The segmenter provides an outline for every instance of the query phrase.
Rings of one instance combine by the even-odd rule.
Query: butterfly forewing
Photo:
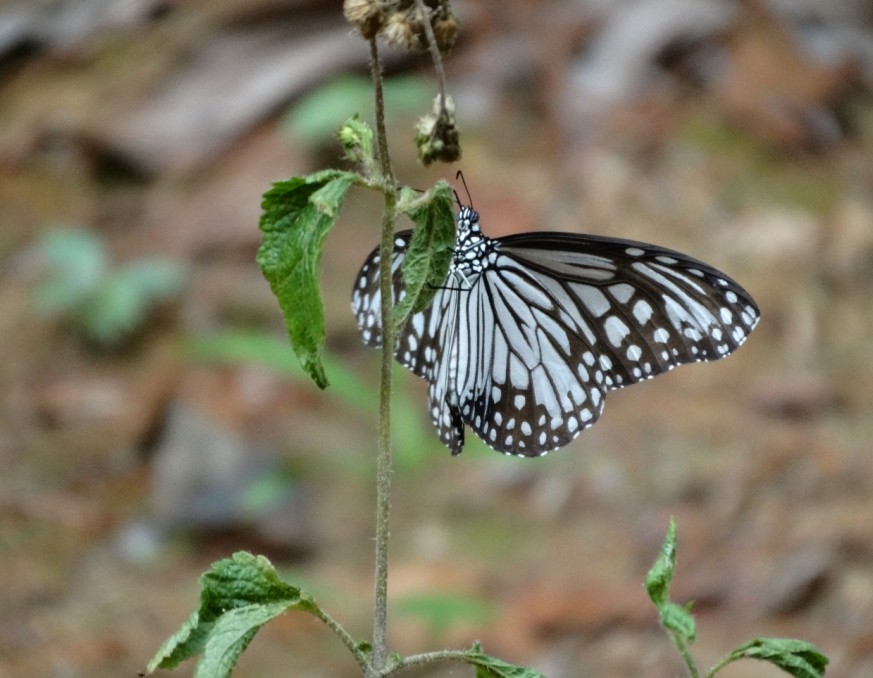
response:
[[[726,356],[740,345],[757,322],[759,314],[755,303],[740,285],[712,267],[679,252],[637,242],[610,238],[555,233],[508,236],[500,240],[500,249],[531,274],[531,284],[541,284],[560,308],[596,342],[594,349],[606,388],[614,389],[654,376],[680,364],[713,360]],[[569,325],[565,316],[562,326]]]
[[[741,345],[760,317],[755,303],[741,286],[714,268],[678,252],[643,243],[603,237],[557,233],[531,233],[491,240],[481,235],[476,212],[462,206],[458,219],[458,240],[448,278],[428,309],[412,317],[397,340],[395,354],[400,363],[429,382],[430,411],[441,440],[456,454],[462,450],[465,423],[494,450],[533,457],[566,444],[598,419],[603,410],[605,392],[655,376],[680,364],[722,358]],[[363,265],[353,292],[353,306],[364,343],[377,347],[381,342],[377,251]],[[400,269],[412,233],[408,231],[396,235],[392,264],[395,302],[404,295]]]

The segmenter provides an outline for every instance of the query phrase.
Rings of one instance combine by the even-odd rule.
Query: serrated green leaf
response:
[[[321,389],[328,385],[320,355],[324,342],[324,315],[319,286],[320,265],[324,239],[334,223],[348,188],[358,179],[357,174],[336,170],[327,170],[303,177],[295,177],[275,184],[263,197],[260,224],[263,240],[257,254],[257,261],[279,302],[292,346],[305,370]]]
[[[215,623],[208,636],[202,658],[198,663],[194,678],[225,678],[230,676],[239,658],[262,625],[290,609],[288,605],[283,601],[274,603],[251,605],[230,610],[222,615]]]
[[[184,660],[202,653],[208,634],[212,627],[212,623],[200,624],[199,611],[194,611],[178,630],[163,643],[149,663],[146,670],[150,674],[158,668],[173,669]]]
[[[672,517],[658,557],[647,575],[645,583],[650,599],[659,608],[669,600],[669,589],[672,581],[676,560],[676,528],[675,521]]]
[[[202,654],[203,658],[198,666],[197,676],[227,676],[240,655],[262,624],[283,612],[294,609],[303,611],[316,612],[320,609],[307,593],[283,580],[266,558],[239,551],[230,558],[217,561],[200,579],[202,588],[199,609],[190,616],[178,631],[164,643],[150,662],[147,669],[150,673],[158,668],[172,669],[186,659]],[[208,666],[209,672],[200,669],[200,665]]]
[[[203,621],[211,621],[228,610],[253,604],[264,604],[280,602],[303,609],[314,609],[314,603],[305,592],[283,580],[267,558],[239,551],[229,558],[218,561],[200,579],[202,588],[200,613]]]
[[[474,667],[476,678],[545,678],[545,675],[530,668],[511,664],[481,652],[481,648],[478,642],[473,645],[471,650],[465,654],[464,658],[467,663]]]
[[[658,606],[660,623],[668,630],[682,637],[686,642],[693,643],[696,638],[696,626],[694,618],[690,613],[687,607],[681,606],[670,601],[666,601]]]
[[[772,638],[757,638],[741,646],[732,652],[728,663],[743,658],[752,658],[769,662],[780,668],[796,678],[823,678],[829,660],[817,647],[805,641],[794,639]]]
[[[445,181],[439,181],[421,200],[415,201],[407,213],[416,225],[403,263],[402,270],[406,295],[394,309],[395,332],[400,332],[410,315],[425,309],[431,302],[439,287],[443,285],[452,259],[452,249],[457,234],[453,211],[453,191]]]

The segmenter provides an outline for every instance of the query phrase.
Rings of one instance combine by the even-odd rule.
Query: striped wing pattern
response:
[[[493,240],[481,235],[476,211],[462,206],[458,219],[458,240],[448,278],[429,308],[413,316],[397,341],[396,357],[404,366],[428,381],[431,415],[441,440],[457,455],[463,448],[465,424],[496,451],[533,457],[565,445],[597,420],[603,410],[605,393],[652,377],[681,364],[719,359],[738,348],[758,322],[760,312],[749,294],[731,278],[702,262],[669,249],[627,240],[563,233],[529,233]],[[381,345],[378,251],[373,252],[361,269],[351,298],[363,342],[373,347]],[[412,231],[397,233],[392,264],[395,301],[404,295],[400,269]]]

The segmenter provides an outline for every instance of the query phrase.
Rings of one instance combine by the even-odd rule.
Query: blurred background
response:
[[[602,421],[566,448],[537,460],[505,458],[472,441],[458,459],[439,444],[429,421],[423,383],[398,369],[390,624],[392,649],[408,654],[481,640],[486,651],[550,676],[676,676],[683,670],[641,586],[673,514],[679,524],[679,561],[673,599],[694,600],[700,636],[692,651],[706,667],[753,635],[794,636],[813,642],[831,657],[833,678],[873,676],[873,196],[873,8],[865,0],[456,0],[462,34],[446,65],[462,134],[463,160],[455,166],[418,167],[411,139],[436,90],[427,55],[386,51],[390,144],[400,182],[422,189],[462,168],[487,235],[544,229],[596,233],[655,242],[702,258],[739,280],[760,303],[764,319],[744,347],[726,361],[682,369],[610,396]],[[356,271],[378,240],[379,197],[353,191],[327,244],[323,265],[330,389],[320,392],[302,376],[285,338],[279,308],[255,265],[260,195],[275,180],[342,163],[332,132],[355,111],[372,120],[365,45],[342,20],[340,0],[7,0],[0,7],[0,576],[0,676],[133,677],[198,603],[198,576],[212,561],[242,548],[265,554],[294,582],[302,584],[359,639],[370,631],[378,355],[360,345],[348,302]],[[290,614],[264,628],[244,656],[236,676],[355,677],[358,669],[334,636],[308,615]],[[724,670],[724,677],[785,675],[755,661]],[[411,676],[469,675],[466,667],[441,666]]]

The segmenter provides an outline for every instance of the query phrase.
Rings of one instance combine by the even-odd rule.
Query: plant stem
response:
[[[709,670],[706,674],[705,678],[712,678],[723,668],[737,659],[734,653],[730,653],[724,657]]]
[[[438,82],[440,101],[440,109],[444,112],[446,104],[446,99],[445,74],[440,54],[433,31],[430,20],[430,13],[423,0],[416,0],[416,6],[421,17],[421,19]]]
[[[700,678],[696,664],[693,659],[683,638],[679,636],[679,634],[670,632],[674,642],[674,643],[682,656],[688,669],[690,678]]]
[[[388,676],[396,672],[409,667],[417,665],[421,665],[441,661],[467,661],[470,650],[442,650],[418,654],[405,657],[390,669],[383,673],[382,676]]]
[[[354,656],[365,675],[372,674],[373,672],[366,655],[359,647],[354,638],[335,620],[318,606],[313,606],[313,609],[307,610],[323,622],[335,633]]]
[[[385,667],[387,655],[387,607],[388,551],[390,531],[390,496],[392,465],[390,406],[394,337],[392,318],[393,304],[393,284],[391,266],[393,250],[393,228],[396,215],[396,184],[391,168],[384,117],[384,102],[381,66],[375,37],[370,39],[371,71],[375,95],[375,111],[378,151],[384,189],[384,208],[380,246],[380,278],[382,342],[378,447],[377,458],[377,483],[374,606],[372,654],[372,672],[378,676]]]

